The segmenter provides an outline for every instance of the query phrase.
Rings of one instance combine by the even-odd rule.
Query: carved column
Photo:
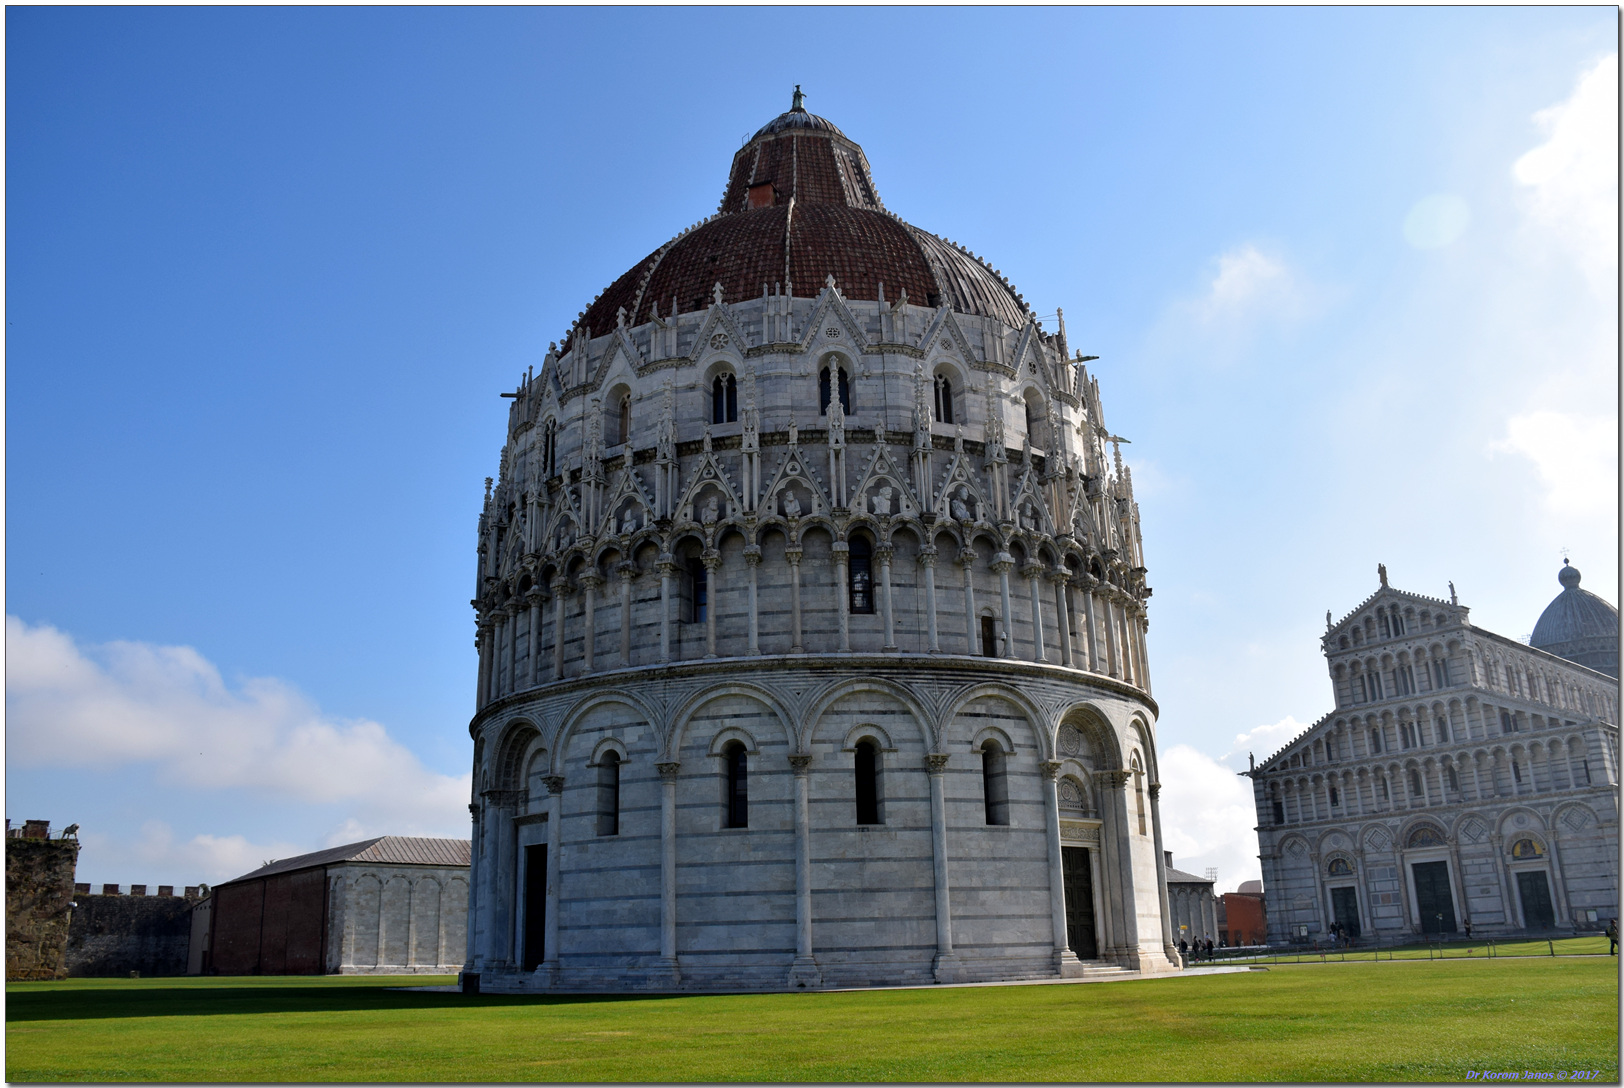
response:
[[[713,550],[701,556],[707,573],[706,638],[706,659],[717,658],[716,641],[716,621],[719,599],[719,572],[721,565],[721,555]]]
[[[1104,857],[1112,879],[1106,898],[1112,917],[1112,932],[1115,943],[1114,954],[1128,966],[1138,965],[1138,933],[1131,865],[1131,849],[1125,787],[1130,773],[1125,771],[1102,771],[1095,774],[1103,825],[1101,838]]]
[[[1050,891],[1053,943],[1053,958],[1058,972],[1064,977],[1069,973],[1066,967],[1080,963],[1070,949],[1067,932],[1062,853],[1060,835],[1057,789],[1057,776],[1061,765],[1059,761],[1046,760],[1040,763],[1050,874]]]
[[[1070,577],[1063,569],[1050,572],[1048,577],[1054,588],[1059,645],[1062,665],[1069,668],[1073,666],[1070,631],[1071,621],[1067,597]]]
[[[680,763],[674,761],[657,763],[661,784],[661,938],[660,965],[663,972],[668,973],[669,984],[675,986],[680,980],[680,970],[677,957],[677,941],[676,930],[677,908],[676,790]]]
[[[553,663],[553,680],[561,680],[564,675],[565,628],[565,597],[569,582],[563,575],[554,578],[551,584],[554,602]]]
[[[517,656],[516,652],[518,628],[517,618],[522,609],[520,602],[515,598],[505,606],[506,624],[507,693],[512,693],[520,689],[517,669]]]
[[[491,700],[495,701],[503,696],[503,684],[502,667],[505,660],[505,636],[508,620],[505,608],[499,606],[494,611],[494,650],[491,683]]]
[[[529,645],[528,650],[529,672],[529,686],[534,687],[540,684],[540,668],[542,612],[541,608],[546,596],[540,588],[533,588],[526,597],[529,608]]]
[[[809,807],[809,775],[812,759],[811,755],[790,755],[789,760],[794,773],[796,857],[796,924],[797,928],[796,955],[789,974],[789,985],[794,988],[812,988],[821,985],[821,975],[813,955]]]
[[[931,653],[940,653],[934,572],[937,556],[934,546],[921,550],[918,561],[924,572],[928,647]]]
[[[973,566],[976,552],[969,548],[965,548],[960,553],[957,560],[963,571],[967,644],[966,655],[976,655],[978,651],[977,619],[973,585]]]
[[[785,555],[790,565],[792,617],[792,640],[791,653],[798,654],[805,652],[802,642],[802,620],[800,570],[800,562],[803,554],[800,547],[786,549]]]
[[[958,981],[959,963],[953,949],[950,898],[947,833],[944,791],[944,775],[950,758],[947,754],[934,753],[926,755],[926,766],[929,782],[931,811],[937,947],[934,969],[935,981],[942,983]]]
[[[581,576],[580,581],[584,588],[583,672],[589,674],[594,671],[596,592],[604,583],[604,579],[593,570]]]
[[[1097,650],[1098,630],[1095,619],[1093,590],[1096,580],[1089,574],[1082,576],[1083,588],[1083,602],[1085,622],[1085,642],[1086,668],[1092,672],[1100,673],[1099,656]]]
[[[548,847],[546,869],[543,969],[548,985],[557,985],[560,961],[559,936],[559,914],[562,837],[562,797],[564,782],[563,776],[549,775],[542,780],[547,791],[548,817]]]
[[[1043,631],[1043,622],[1039,581],[1043,568],[1034,562],[1022,572],[1028,581],[1032,612],[1033,660],[1043,664],[1046,660]]]
[[[670,647],[671,617],[671,580],[675,570],[675,564],[670,555],[662,555],[657,565],[661,580],[660,617],[660,663],[666,663],[671,660]]]
[[[619,568],[620,586],[620,649],[621,663],[623,667],[630,667],[632,663],[631,637],[632,633],[632,597],[631,586],[637,572],[633,564],[628,561],[621,564]]]
[[[744,549],[744,557],[748,571],[748,609],[747,652],[751,655],[759,654],[758,572],[762,557],[760,546],[752,544]]]
[[[849,621],[850,612],[849,589],[849,543],[837,540],[832,546],[836,576],[834,589],[837,605],[838,627],[838,651],[843,653],[850,652]]]
[[[482,876],[481,856],[483,844],[480,807],[471,802],[468,806],[471,819],[471,851],[469,881],[469,900],[465,921],[466,951],[465,970],[475,971],[476,941],[481,908],[480,883]],[[352,962],[353,949],[351,941],[346,937],[341,963]]]
[[[1112,606],[1113,590],[1108,584],[1104,584],[1100,598],[1104,611],[1104,624],[1106,639],[1107,674],[1113,677],[1121,677],[1121,670],[1119,663],[1119,649],[1115,629],[1114,611]]]
[[[479,669],[476,699],[476,709],[481,709],[492,700],[492,684],[491,675],[494,670],[494,653],[492,647],[494,639],[494,624],[489,618],[479,621],[476,641],[479,657]]]
[[[1000,657],[1008,658],[1013,656],[1013,642],[1011,596],[1009,582],[1009,573],[1014,564],[1011,556],[1004,552],[998,552],[992,564],[992,569],[999,575],[1002,610],[1001,624],[1002,630],[1001,639],[1002,643]]]
[[[1159,811],[1160,782],[1148,786],[1149,793],[1159,901],[1162,918],[1162,930],[1164,949],[1170,961],[1177,963],[1176,946],[1169,916],[1169,901],[1162,828]]]
[[[898,647],[895,641],[895,630],[893,618],[893,599],[891,577],[891,562],[894,550],[888,546],[876,549],[875,554],[880,563],[882,588],[883,651],[896,651]]]

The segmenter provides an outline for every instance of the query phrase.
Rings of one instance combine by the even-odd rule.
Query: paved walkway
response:
[[[1112,973],[1086,978],[1051,978],[921,985],[824,988],[813,990],[761,990],[741,991],[719,990],[630,990],[626,991],[576,990],[549,990],[514,993],[492,993],[496,996],[681,996],[788,993],[848,993],[899,990],[1024,986],[1035,985],[1068,985],[1179,978],[1265,971],[1268,967],[1237,965],[1204,965],[1187,968],[1181,971]],[[387,988],[399,992],[438,993],[459,993],[460,987],[452,985]]]

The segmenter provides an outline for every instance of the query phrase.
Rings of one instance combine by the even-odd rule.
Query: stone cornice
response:
[[[736,676],[773,672],[809,672],[831,677],[888,676],[893,673],[968,673],[980,679],[1013,682],[1042,679],[1093,690],[1142,704],[1157,718],[1160,706],[1150,694],[1112,677],[1073,668],[1009,658],[988,658],[977,655],[914,653],[751,655],[690,660],[596,671],[504,695],[481,708],[469,722],[470,736],[476,736],[484,723],[537,700],[650,679],[674,679],[715,675],[720,682]]]

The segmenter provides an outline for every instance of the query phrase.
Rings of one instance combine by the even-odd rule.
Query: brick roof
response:
[[[1015,290],[988,265],[961,248],[887,213],[880,201],[863,150],[831,124],[804,111],[792,111],[769,124],[736,153],[718,213],[655,250],[620,277],[593,302],[582,318],[592,337],[610,332],[623,308],[631,325],[647,321],[656,307],[663,317],[708,308],[715,283],[722,284],[724,301],[732,303],[761,296],[764,287],[783,286],[786,274],[795,297],[816,297],[831,274],[846,298],[875,301],[883,282],[886,299],[894,303],[905,290],[911,304],[931,306],[945,304],[962,313],[995,317],[1014,327],[1023,324],[1028,309]],[[771,183],[769,204],[751,208],[750,189]]]
[[[261,868],[224,883],[230,884],[263,877],[346,862],[447,867],[470,866],[471,840],[396,836],[382,836],[285,859],[274,860]]]

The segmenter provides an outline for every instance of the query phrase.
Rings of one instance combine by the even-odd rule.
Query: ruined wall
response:
[[[77,841],[39,837],[8,837],[6,841],[6,976],[8,980],[53,979],[67,976],[65,950],[68,942],[73,898],[75,869],[79,845]]]
[[[189,897],[104,894],[100,895],[80,894],[69,931],[66,952],[67,974],[74,977],[126,977],[134,971],[145,977],[187,974],[192,910],[199,900]]]

